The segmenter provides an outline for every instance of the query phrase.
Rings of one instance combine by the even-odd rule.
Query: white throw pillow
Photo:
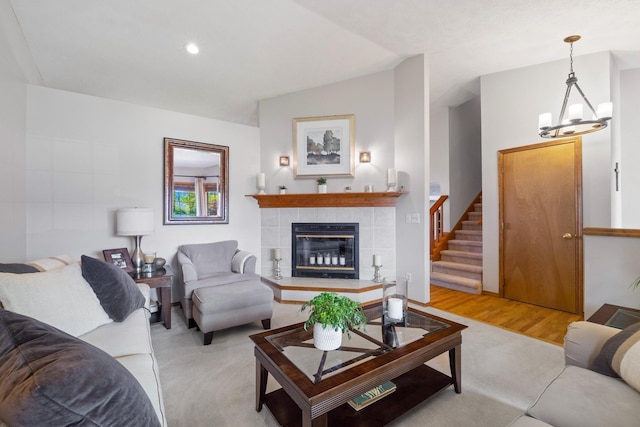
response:
[[[79,265],[75,263],[66,267],[45,272],[22,274],[0,273],[0,300],[5,309],[39,320],[77,337],[112,321],[102,307],[95,293],[83,277]]]
[[[640,341],[638,341],[629,348],[621,361],[620,368],[620,375],[623,380],[636,390],[640,392]]]

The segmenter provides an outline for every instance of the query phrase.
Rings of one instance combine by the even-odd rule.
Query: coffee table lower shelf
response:
[[[421,403],[439,391],[454,383],[450,377],[425,365],[421,365],[417,368],[392,380],[396,385],[397,389],[387,396],[359,411],[354,410],[351,406],[346,403],[328,413],[328,426],[371,427],[383,427]],[[302,413],[300,409],[282,388],[265,395],[265,404],[279,424],[284,427],[298,427],[302,425]]]

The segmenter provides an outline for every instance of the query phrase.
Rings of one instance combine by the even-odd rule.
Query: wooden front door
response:
[[[582,313],[582,255],[581,190],[582,174],[581,137],[576,137],[556,141],[499,151],[500,229],[500,295],[506,298],[578,314]]]

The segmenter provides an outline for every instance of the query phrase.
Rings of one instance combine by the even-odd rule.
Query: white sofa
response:
[[[509,427],[542,427],[546,426],[565,427],[640,427],[640,393],[622,379],[604,375],[593,370],[594,362],[608,340],[621,332],[619,329],[584,321],[571,323],[565,337],[565,368],[545,389],[526,413],[511,423]],[[630,358],[625,362],[630,368],[626,376],[637,386],[640,375],[640,345],[635,343],[635,351],[631,350],[624,356]],[[626,347],[632,346],[629,339]]]
[[[148,397],[153,408],[153,412],[149,407],[147,414],[155,412],[161,426],[167,426],[157,360],[154,355],[150,332],[149,315],[149,287],[144,284],[136,284],[145,299],[144,307],[135,309],[121,322],[114,321],[104,312],[99,315],[107,317],[99,326],[81,334],[74,334],[62,329],[72,337],[65,338],[71,340],[75,337],[100,349],[119,362],[138,382]],[[74,310],[59,309],[58,311],[52,310],[53,302],[47,307],[43,303],[47,298],[34,298],[33,306],[22,305],[25,310],[10,310],[11,295],[21,292],[18,287],[13,287],[12,280],[21,285],[20,280],[29,275],[0,273],[0,305],[10,312],[18,313],[60,329],[60,324],[67,325],[71,322],[86,327],[83,323],[93,324],[89,317],[85,318],[69,318]],[[73,270],[68,272],[82,287],[82,277],[76,278],[80,269],[75,262],[64,267],[51,269],[38,269],[43,272],[34,274],[39,286],[49,287],[49,283],[42,277],[53,277],[64,269]],[[93,372],[94,377],[89,377],[86,384],[100,382],[100,372]],[[142,425],[131,419],[131,425]],[[130,289],[135,295],[135,287],[130,285]],[[95,298],[99,310],[101,309],[99,301]],[[73,305],[91,305],[74,302]],[[47,420],[42,420],[43,426]],[[5,325],[4,333],[8,330]],[[101,404],[109,405],[106,401]],[[79,347],[84,345],[78,342]],[[109,358],[103,355],[99,357]],[[4,425],[1,419],[0,425]],[[89,288],[88,293],[93,291]],[[117,394],[122,392],[113,391]],[[91,310],[96,311],[95,307]]]
[[[104,351],[120,362],[140,383],[148,396],[162,425],[167,425],[162,395],[162,391],[159,374],[158,364],[154,354],[151,340],[149,318],[149,287],[144,284],[138,284],[141,291],[145,296],[146,303],[144,308],[138,309],[131,314],[122,322],[114,322],[106,324],[78,337]]]

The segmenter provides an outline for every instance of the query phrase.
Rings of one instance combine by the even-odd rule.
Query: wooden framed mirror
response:
[[[164,169],[165,178],[164,193],[164,224],[228,224],[229,220],[228,215],[228,169],[229,147],[225,146],[168,138],[164,138],[164,156],[165,160]]]

